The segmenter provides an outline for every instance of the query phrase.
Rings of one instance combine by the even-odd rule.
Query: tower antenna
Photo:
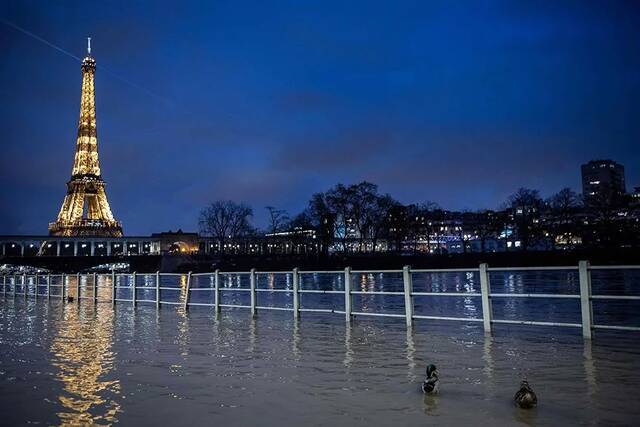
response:
[[[90,56],[91,52],[91,37],[88,37],[87,40],[87,47],[88,53]]]

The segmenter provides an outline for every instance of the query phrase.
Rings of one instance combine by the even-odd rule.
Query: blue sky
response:
[[[520,186],[539,189],[545,197],[567,185],[579,191],[579,164],[594,158],[611,158],[625,164],[628,189],[640,185],[640,8],[636,2],[525,2],[333,1],[89,2],[3,2],[0,8],[0,88],[3,101],[0,105],[0,233],[45,233],[60,207],[72,166],[81,84],[80,66],[76,60],[13,28],[7,22],[25,29],[79,57],[84,56],[86,36],[91,36],[98,67],[96,79],[99,148],[103,173],[114,215],[123,222],[126,234],[142,234],[177,228],[196,230],[199,209],[219,198],[245,201],[255,208],[257,226],[264,225],[267,204],[296,213],[304,208],[311,194],[328,189],[337,182],[352,183],[369,179],[404,203],[434,201],[449,209],[495,208]]]

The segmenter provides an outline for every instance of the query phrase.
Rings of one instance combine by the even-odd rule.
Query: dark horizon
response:
[[[86,36],[91,36],[97,65],[96,82],[98,137],[101,164],[111,208],[129,236],[169,230],[196,231],[199,210],[218,198],[246,202],[253,207],[257,226],[264,226],[267,204],[286,210],[293,215],[304,209],[311,195],[341,183],[371,181],[403,203],[432,201],[449,210],[497,209],[519,186],[537,189],[546,197],[566,186],[580,192],[580,165],[594,159],[609,158],[625,166],[627,191],[640,184],[640,107],[640,13],[635,3],[491,3],[460,8],[444,3],[396,2],[391,6],[367,1],[367,7],[329,2],[314,4],[283,3],[277,6],[231,3],[200,6],[188,2],[177,11],[170,2],[149,6],[130,4],[83,7],[83,3],[47,4],[23,2],[0,7],[0,39],[5,57],[0,67],[4,100],[0,122],[2,136],[0,234],[44,234],[60,208],[73,161],[81,82],[79,62],[20,30],[15,25],[79,57],[84,56]]]

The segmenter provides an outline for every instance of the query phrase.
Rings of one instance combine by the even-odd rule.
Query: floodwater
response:
[[[637,392],[640,381],[640,333],[631,332],[597,331],[592,343],[582,339],[579,329],[498,325],[492,337],[484,336],[481,324],[419,320],[408,332],[403,319],[358,318],[348,327],[342,314],[305,313],[295,322],[290,312],[260,311],[254,320],[246,309],[226,309],[217,317],[210,307],[163,306],[157,311],[154,304],[119,303],[115,305],[83,299],[80,304],[64,304],[58,299],[26,299],[19,295],[0,299],[0,392],[1,424],[87,424],[184,425],[222,422],[226,425],[511,425],[633,425],[640,415]],[[541,306],[516,305],[496,309],[502,317],[572,317],[574,308],[562,306],[537,313]],[[522,378],[527,378],[538,395],[539,407],[528,411],[514,408],[512,398]],[[418,390],[428,363],[437,364],[441,379],[440,396],[426,397]],[[456,298],[462,301],[443,304],[443,315],[473,313],[478,309],[474,299]],[[397,302],[381,303],[377,296],[355,303],[362,310],[384,308],[392,312]],[[638,318],[607,305],[602,313],[618,322]],[[458,283],[462,291],[474,290],[473,277]],[[417,309],[426,311],[439,307],[430,301]],[[369,277],[362,282],[365,289],[371,287]]]

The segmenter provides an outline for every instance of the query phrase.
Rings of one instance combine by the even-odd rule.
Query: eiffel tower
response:
[[[67,185],[67,192],[56,221],[49,224],[49,234],[56,236],[105,236],[118,237],[123,235],[121,223],[115,220],[111,211],[105,192],[105,183],[101,177],[97,145],[96,114],[94,88],[94,77],[96,66],[96,61],[91,55],[91,41],[89,37],[87,56],[83,59],[81,67],[83,77],[82,82],[80,113],[74,163],[71,178]]]

